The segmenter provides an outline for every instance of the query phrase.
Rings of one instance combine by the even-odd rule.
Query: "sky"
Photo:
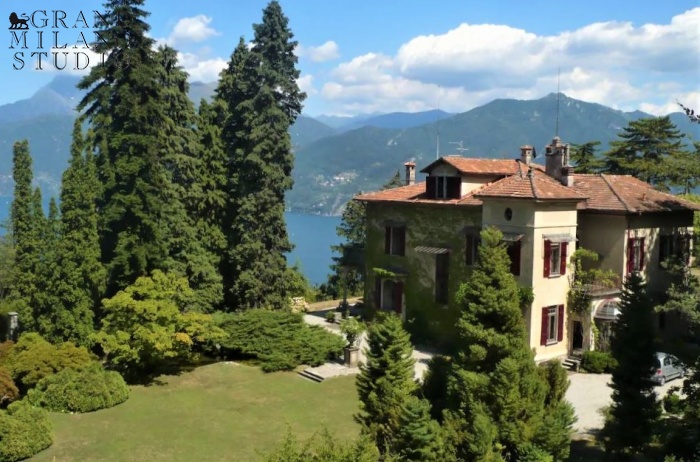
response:
[[[657,115],[679,111],[677,101],[700,110],[700,3],[696,0],[608,0],[602,1],[494,0],[487,2],[456,0],[280,0],[298,45],[299,86],[307,93],[303,111],[310,115],[353,115],[361,113],[414,112],[438,108],[450,112],[463,112],[498,98],[535,99],[559,90],[571,97],[627,111],[640,110]],[[81,41],[80,32],[92,43],[95,34],[79,20],[80,11],[93,27],[93,10],[105,11],[101,2],[92,0],[5,0],[0,3],[0,12],[7,19],[12,12],[34,17],[29,23],[26,49],[13,42],[13,31],[5,29],[5,44],[0,49],[0,105],[27,98],[60,73],[74,72],[77,51],[79,68],[100,62]],[[204,0],[183,2],[147,0],[142,8],[149,12],[150,36],[177,49],[191,81],[215,82],[241,36],[251,41],[254,23],[260,23],[267,0]],[[67,67],[58,71],[49,61],[36,71],[36,58],[29,55],[38,49],[38,31],[43,31],[43,50],[50,54],[52,46],[67,44],[66,50],[58,50],[59,66],[63,67],[64,52],[69,52]],[[65,17],[66,29],[60,22],[53,24],[54,10]],[[13,56],[23,51],[23,69]],[[49,21],[42,29],[43,18]]]

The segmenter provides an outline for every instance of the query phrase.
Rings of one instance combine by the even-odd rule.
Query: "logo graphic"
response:
[[[10,20],[11,25],[8,29],[29,29],[28,23],[29,17],[25,14],[21,14],[24,19],[20,19],[16,13],[12,12],[9,17],[9,22]]]

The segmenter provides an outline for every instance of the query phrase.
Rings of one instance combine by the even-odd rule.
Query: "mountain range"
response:
[[[489,158],[512,158],[519,155],[519,146],[530,143],[540,152],[557,132],[564,142],[577,144],[595,140],[602,141],[602,151],[631,120],[652,116],[639,111],[623,112],[598,104],[584,102],[562,95],[551,94],[539,99],[527,101],[500,99],[457,115],[435,110],[413,113],[365,114],[352,117],[301,115],[290,129],[296,160],[293,176],[295,185],[287,198],[287,207],[296,211],[319,214],[339,214],[348,199],[358,192],[377,189],[409,160],[418,163],[420,169],[436,158],[438,148],[441,155],[453,154]],[[0,196],[10,196],[12,191],[11,171],[12,145],[15,140],[28,138],[34,161],[36,182],[42,187],[45,195],[58,195],[61,175],[67,164],[75,106],[84,93],[76,88],[78,78],[73,76],[59,76],[27,99],[0,106]],[[700,126],[690,123],[684,114],[679,112],[669,115],[677,127],[694,140],[700,139]],[[202,98],[211,98],[216,83],[193,82],[190,87],[189,97],[197,104]]]

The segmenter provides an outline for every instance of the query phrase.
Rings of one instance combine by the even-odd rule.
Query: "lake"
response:
[[[287,212],[285,216],[287,227],[291,242],[294,244],[295,248],[287,257],[289,264],[300,262],[304,274],[314,286],[325,282],[330,271],[329,267],[332,263],[332,253],[330,246],[339,244],[341,240],[336,233],[336,228],[340,223],[340,217],[330,217]],[[0,197],[0,222],[8,219],[11,201],[11,197]],[[4,230],[0,228],[0,235],[4,234]],[[46,203],[44,208],[49,209]]]

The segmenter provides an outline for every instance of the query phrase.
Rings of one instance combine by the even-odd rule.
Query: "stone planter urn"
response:
[[[350,345],[344,347],[344,364],[349,367],[357,367],[359,358],[359,347]]]

